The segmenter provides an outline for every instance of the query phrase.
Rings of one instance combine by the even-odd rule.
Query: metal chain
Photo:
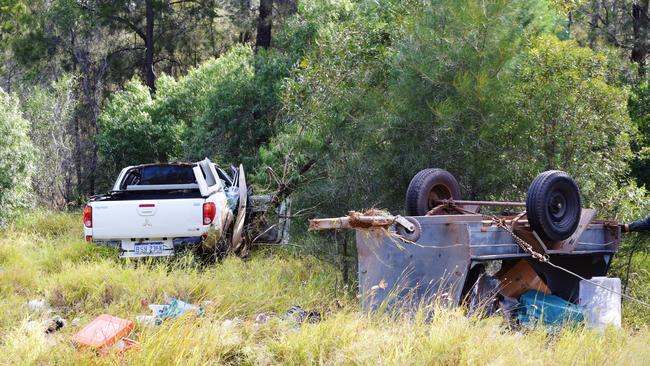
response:
[[[549,256],[546,254],[543,255],[535,251],[531,245],[516,235],[510,227],[506,224],[504,219],[501,219],[495,216],[491,216],[490,219],[494,222],[496,226],[506,230],[520,247],[534,258],[543,263],[545,263],[555,268],[563,271],[577,278],[593,285],[604,289],[622,297],[635,302],[650,309],[650,304],[621,292],[619,292],[579,275],[578,274],[551,262]]]
[[[504,219],[501,219],[495,216],[491,216],[490,219],[494,222],[496,226],[501,228],[508,232],[519,246],[527,253],[531,255],[535,259],[543,263],[549,263],[549,256],[546,254],[542,254],[535,251],[531,244],[525,241],[515,234],[511,228],[506,224]]]
[[[549,256],[546,254],[542,254],[535,251],[532,245],[522,239],[514,233],[511,227],[506,224],[506,220],[493,215],[481,215],[490,220],[498,227],[503,229],[509,233],[515,241],[521,248],[523,250],[534,258],[543,263],[545,263],[555,268],[563,271],[581,280],[583,280],[593,285],[604,289],[627,299],[635,302],[645,307],[650,308],[650,304],[638,299],[624,293],[613,290],[605,286],[583,277],[578,274],[551,262]],[[465,209],[459,206],[454,205],[451,202],[455,209],[468,214],[476,214],[476,213]]]

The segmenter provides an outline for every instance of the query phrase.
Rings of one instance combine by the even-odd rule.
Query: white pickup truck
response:
[[[261,221],[262,215],[273,200],[271,196],[251,196],[246,183],[243,167],[233,168],[233,178],[209,159],[194,163],[151,164],[125,167],[120,173],[110,193],[92,197],[85,207],[83,217],[84,233],[86,240],[101,245],[113,246],[120,249],[121,257],[136,257],[167,256],[189,247],[199,247],[208,252],[222,253],[227,251],[243,255],[251,245],[281,245],[287,243],[289,224],[289,202],[283,202],[277,211],[278,222],[272,225]]]

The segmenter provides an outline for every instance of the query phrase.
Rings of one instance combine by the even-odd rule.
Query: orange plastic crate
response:
[[[127,335],[133,330],[134,326],[133,322],[106,314],[102,314],[95,319],[72,337],[72,341],[77,345],[94,347],[99,349],[113,345],[119,339]]]

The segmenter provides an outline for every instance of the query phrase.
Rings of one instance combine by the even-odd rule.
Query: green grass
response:
[[[301,258],[282,250],[257,252],[248,260],[229,258],[216,265],[204,265],[189,255],[170,261],[126,261],[117,259],[115,252],[85,243],[81,238],[79,214],[41,212],[31,215],[0,233],[0,364],[156,364],[371,364],[419,365],[423,364],[460,365],[553,364],[591,365],[598,364],[645,364],[650,358],[650,330],[644,325],[600,333],[579,327],[548,335],[544,330],[529,331],[511,330],[501,318],[466,317],[461,310],[439,310],[427,322],[420,313],[414,317],[399,317],[384,315],[365,316],[359,313],[355,297],[337,291],[337,274],[334,268],[311,257]],[[134,320],[136,315],[149,313],[142,302],[161,303],[168,296],[174,296],[205,307],[206,316],[199,318],[190,315],[168,321],[153,329],[137,326],[132,336],[141,343],[140,348],[121,356],[114,354],[100,356],[91,350],[77,349],[70,341],[70,337],[96,316],[105,313]],[[298,326],[278,318],[259,326],[254,323],[255,316],[261,312],[281,314],[294,304],[323,313],[323,322]],[[45,298],[57,314],[69,321],[64,328],[49,337],[37,329],[50,315],[29,314],[27,300]],[[224,319],[240,318],[241,324],[228,327],[223,324]]]

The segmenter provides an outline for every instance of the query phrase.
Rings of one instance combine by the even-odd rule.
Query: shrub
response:
[[[36,86],[30,93],[23,106],[26,118],[31,124],[30,135],[32,142],[36,148],[35,171],[39,173],[34,175],[32,181],[35,201],[41,206],[61,208],[73,200],[76,177],[74,168],[76,163],[75,155],[73,118],[76,105],[73,91],[76,81],[74,77],[66,76],[46,87]]]
[[[4,225],[9,219],[13,218],[27,201],[30,191],[30,181],[34,152],[29,136],[29,122],[23,118],[18,108],[18,100],[0,89],[0,225]]]
[[[122,167],[130,165],[147,163],[166,162],[180,155],[180,141],[181,129],[179,125],[167,119],[155,120],[151,115],[151,111],[155,106],[147,88],[138,80],[134,79],[127,83],[124,90],[114,94],[103,109],[98,122],[99,131],[97,136],[101,181],[106,189]]]

